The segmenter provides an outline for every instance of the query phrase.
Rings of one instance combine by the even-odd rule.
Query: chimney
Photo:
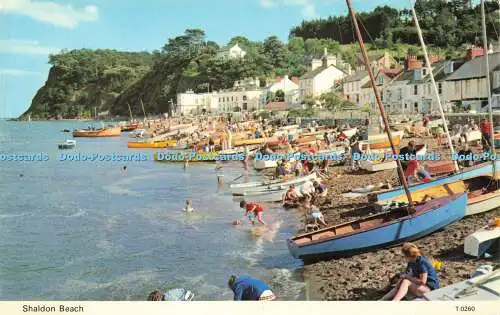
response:
[[[406,60],[406,70],[411,70],[418,69],[422,68],[423,64],[423,62],[417,59],[417,56],[408,56]]]
[[[430,55],[429,58],[430,63],[433,64],[437,62],[439,62],[440,58],[439,56],[435,55]]]
[[[472,46],[472,47],[467,50],[467,60],[471,60],[477,57],[479,57],[485,55],[485,52],[483,48],[481,47]]]

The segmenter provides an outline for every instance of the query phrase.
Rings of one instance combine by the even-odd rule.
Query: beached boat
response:
[[[283,189],[287,188],[292,184],[298,185],[310,180],[312,181],[317,178],[316,172],[312,172],[311,174],[305,176],[292,178],[287,180],[277,179],[279,180],[266,181],[262,181],[243,183],[229,185],[233,195],[241,195],[246,192],[251,191],[261,191],[264,189],[270,189],[279,188]]]
[[[464,253],[471,256],[479,258],[483,257],[486,253],[491,254],[497,254],[500,247],[500,226],[496,226],[491,228],[486,227],[479,230],[466,237],[464,241]]]
[[[71,149],[75,148],[76,144],[76,141],[74,140],[66,140],[65,142],[58,145],[58,148],[61,149]]]
[[[497,269],[471,279],[443,287],[439,289],[431,291],[425,294],[423,300],[430,301],[498,301],[500,297],[500,269]]]
[[[132,142],[128,142],[128,148],[163,148],[172,147],[176,146],[177,142],[176,140],[167,140],[163,141],[146,141]]]
[[[119,127],[113,127],[111,128],[104,128],[92,130],[93,129],[82,129],[76,130],[72,132],[73,137],[111,137],[120,136],[121,134],[121,128]]]
[[[341,136],[346,138],[349,139],[357,133],[358,129],[356,128],[352,128],[350,129],[344,130],[340,132]]]
[[[375,135],[370,135],[368,136],[368,140],[364,141],[359,141],[362,146],[366,144],[368,144],[370,149],[376,149],[391,148],[390,143],[387,135],[385,134],[379,134]],[[397,131],[392,135],[393,139],[393,142],[395,146],[399,146],[404,135],[404,131]]]
[[[253,165],[256,170],[262,170],[268,168],[273,168],[277,167],[277,161],[275,160],[270,160],[258,159],[260,160],[255,160],[253,161]]]
[[[275,142],[279,141],[279,139],[275,137],[269,137],[267,138],[261,138],[249,139],[233,140],[232,142],[232,146],[236,147],[239,146],[250,145],[263,144],[267,142]]]
[[[468,216],[485,212],[495,209],[500,205],[500,191],[496,189],[496,185],[492,172],[492,163],[488,162],[466,171],[450,175],[446,177],[436,179],[430,182],[418,184],[409,187],[413,201],[419,202],[448,195],[467,192],[468,194],[468,205],[465,212],[465,216]],[[403,188],[398,188],[368,195],[368,199],[382,205],[387,204],[393,201],[400,202],[407,202],[407,197]],[[499,174],[500,161],[496,161],[495,167],[497,171],[497,179]]]
[[[214,163],[220,160],[220,155],[214,152],[213,153],[207,152],[180,152],[176,153],[166,152],[154,152],[154,161],[158,162],[171,163],[184,163],[185,159],[190,163]]]
[[[294,257],[306,260],[324,257],[338,257],[347,256],[417,239],[427,235],[463,218],[467,201],[467,197],[464,193],[435,199],[415,206],[416,213],[409,215],[406,206],[357,220],[326,228],[310,233],[302,234],[288,240],[287,243],[289,250]]]
[[[138,128],[139,124],[135,122],[136,123],[132,123],[121,125],[121,131],[123,132],[127,132],[135,130]]]
[[[494,136],[494,142],[495,148],[500,148],[500,133],[496,133]]]
[[[481,131],[477,130],[472,130],[468,132],[465,135],[468,143],[477,141],[481,141],[482,136]],[[457,134],[451,137],[451,138],[454,144],[456,144],[459,142],[461,135],[462,134]]]
[[[377,151],[368,150],[364,153],[372,157],[369,159],[363,159],[359,161],[360,168],[365,170],[369,172],[377,172],[390,169],[395,169],[397,166],[397,162],[391,159],[387,160],[385,158],[386,154],[386,150]],[[417,147],[417,151],[416,156],[419,157],[424,157],[427,152],[427,145],[421,145]],[[378,159],[374,158],[376,156],[380,157]]]

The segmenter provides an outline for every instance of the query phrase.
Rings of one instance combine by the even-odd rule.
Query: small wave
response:
[[[22,217],[30,214],[26,212],[22,213],[14,214],[0,214],[0,219],[6,219]]]
[[[269,280],[269,284],[275,294],[279,297],[286,297],[296,299],[300,297],[303,292],[305,288],[305,283],[295,280],[292,271],[285,269],[273,269],[271,272],[271,279]]]

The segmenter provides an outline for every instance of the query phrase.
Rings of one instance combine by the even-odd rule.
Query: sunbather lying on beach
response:
[[[436,270],[425,256],[423,256],[417,246],[411,243],[405,243],[402,248],[402,252],[407,260],[408,264],[405,272],[401,275],[399,280],[394,288],[384,296],[381,300],[388,300],[399,301],[405,297],[409,291],[414,295],[421,297],[426,293],[439,288],[440,285]]]

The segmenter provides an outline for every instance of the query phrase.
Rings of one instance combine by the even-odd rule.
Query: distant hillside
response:
[[[30,107],[20,118],[26,118],[29,113],[34,118],[69,118],[90,116],[96,106],[98,112],[106,111],[118,115],[128,115],[128,103],[132,108],[134,115],[143,115],[139,100],[143,100],[147,114],[171,112],[171,105],[176,102],[176,94],[191,89],[197,92],[218,90],[232,87],[234,81],[249,77],[260,77],[263,83],[265,79],[283,75],[300,76],[306,72],[311,58],[321,56],[327,47],[328,53],[337,54],[353,66],[359,49],[353,38],[352,28],[348,17],[332,17],[305,22],[292,29],[288,43],[283,43],[274,35],[261,42],[253,42],[242,36],[232,38],[227,46],[237,43],[248,51],[245,58],[228,60],[219,58],[216,54],[222,49],[214,42],[208,41],[203,30],[189,29],[181,35],[171,39],[159,50],[152,52],[131,53],[111,50],[73,50],[50,56],[49,62],[52,66],[45,84],[36,94]],[[460,1],[419,0],[416,7],[420,16],[425,38],[431,53],[450,58],[463,54],[462,44],[480,42],[481,30],[480,16],[478,7],[471,9],[462,8]],[[398,60],[409,54],[420,54],[420,49],[408,10],[399,11],[388,7],[378,7],[373,12],[359,14],[370,56],[387,51]],[[499,8],[496,3],[488,3],[488,34],[496,40],[500,27],[494,23],[498,17],[490,13]]]
[[[153,61],[152,54],[145,52],[138,53],[122,52],[111,50],[94,50],[83,49],[63,52],[49,57],[49,62],[52,66],[49,71],[48,78],[44,86],[39,89],[32,101],[31,105],[27,111],[20,116],[21,120],[31,114],[31,118],[73,118],[79,116],[88,118],[96,106],[97,111],[103,111],[111,109],[116,98],[130,86],[150,71]]]
[[[481,25],[481,13],[479,4],[472,8],[465,7],[463,0],[417,0],[415,8],[426,42],[431,45],[442,48],[451,47],[457,47],[463,44],[481,43],[482,30]],[[358,12],[361,31],[367,43],[372,43],[382,48],[386,48],[398,43],[419,44],[416,29],[414,25],[411,10],[407,9],[399,10],[385,6],[376,8],[371,12]],[[290,33],[290,38],[296,37],[309,38],[331,39],[343,44],[349,44],[356,41],[350,16],[333,16],[328,18],[302,22],[299,26],[293,27]],[[500,31],[500,26],[498,22],[498,12],[499,6],[497,0],[490,0],[485,3],[488,36],[496,40]]]

